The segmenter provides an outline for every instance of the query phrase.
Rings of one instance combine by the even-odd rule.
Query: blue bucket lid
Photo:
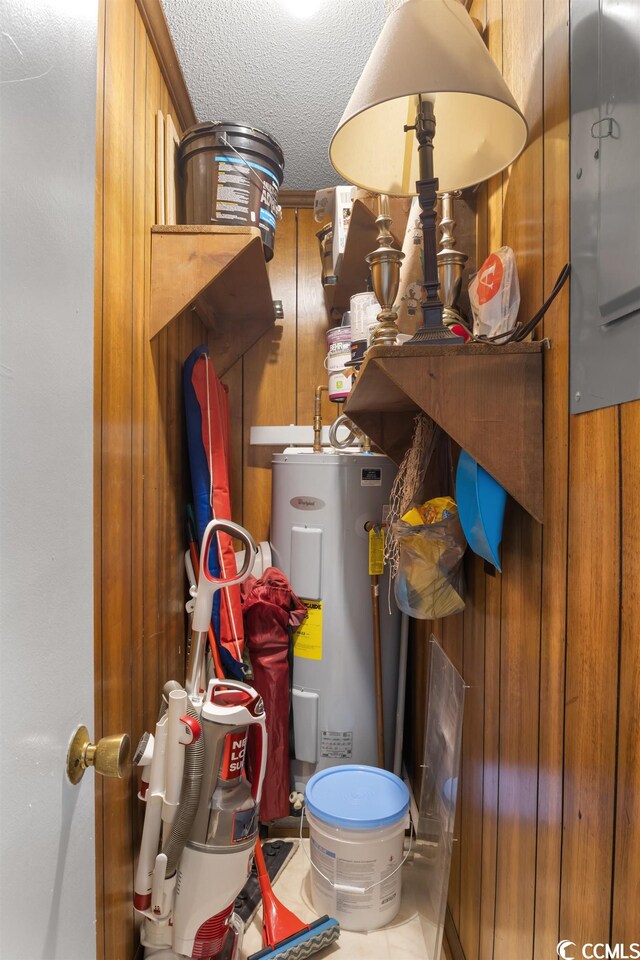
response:
[[[307,808],[312,815],[329,825],[356,829],[369,829],[391,825],[406,815],[409,805],[409,792],[407,786],[394,774],[378,768],[364,765],[345,765],[326,769],[315,774],[306,785],[305,800]]]

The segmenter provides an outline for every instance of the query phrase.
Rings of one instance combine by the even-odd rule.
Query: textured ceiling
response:
[[[225,120],[256,126],[273,135],[283,148],[285,159],[285,189],[316,189],[340,182],[328,159],[328,144],[388,14],[401,0],[161,0],[198,120]],[[305,18],[293,13],[314,6],[318,10]]]

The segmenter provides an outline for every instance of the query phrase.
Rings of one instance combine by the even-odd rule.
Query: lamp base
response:
[[[464,344],[464,339],[451,331],[444,323],[437,326],[433,325],[427,326],[420,326],[411,339],[405,342],[403,346],[409,348],[413,345],[433,345],[444,344],[449,345],[460,344]]]
[[[383,310],[378,316],[378,323],[372,333],[371,342],[371,346],[392,346],[396,344],[399,331],[396,323],[397,313],[390,311],[388,312]]]

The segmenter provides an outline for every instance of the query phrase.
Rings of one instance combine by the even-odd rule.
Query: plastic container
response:
[[[331,401],[339,403],[344,401],[348,397],[351,387],[351,376],[347,368],[351,355],[351,334],[350,327],[339,326],[331,329],[327,332],[327,340],[328,352],[325,363],[328,373],[328,394]]]
[[[257,129],[232,123],[205,122],[194,125],[186,131],[180,144],[178,161],[183,193],[184,224],[250,225],[260,227],[267,261],[273,257],[276,224],[280,214],[278,191],[284,177],[284,156],[278,143],[269,135]]]
[[[315,774],[308,782],[305,793],[306,813],[310,828],[311,874],[311,890],[314,909],[320,915],[327,914],[336,918],[344,929],[354,931],[370,931],[391,923],[400,908],[404,834],[408,821],[409,793],[405,784],[393,774],[379,768],[360,765],[349,765],[329,768]]]
[[[362,363],[366,351],[370,343],[371,335],[378,322],[377,317],[381,309],[374,292],[365,292],[352,295],[350,302],[351,324],[351,357],[348,365],[359,367]]]
[[[332,223],[327,223],[316,235],[319,242],[320,252],[322,263],[322,280],[323,286],[328,285],[334,285],[338,282],[333,270],[333,228]]]

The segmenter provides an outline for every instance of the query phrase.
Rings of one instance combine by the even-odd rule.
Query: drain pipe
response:
[[[315,390],[313,429],[314,434],[313,449],[314,453],[322,453],[322,414],[321,410],[322,398],[322,392],[328,390],[327,385],[318,385]]]
[[[402,612],[401,624],[398,681],[394,752],[393,771],[397,776],[402,777],[402,764],[405,702],[406,694],[406,676],[407,666],[409,618],[406,614]]]

